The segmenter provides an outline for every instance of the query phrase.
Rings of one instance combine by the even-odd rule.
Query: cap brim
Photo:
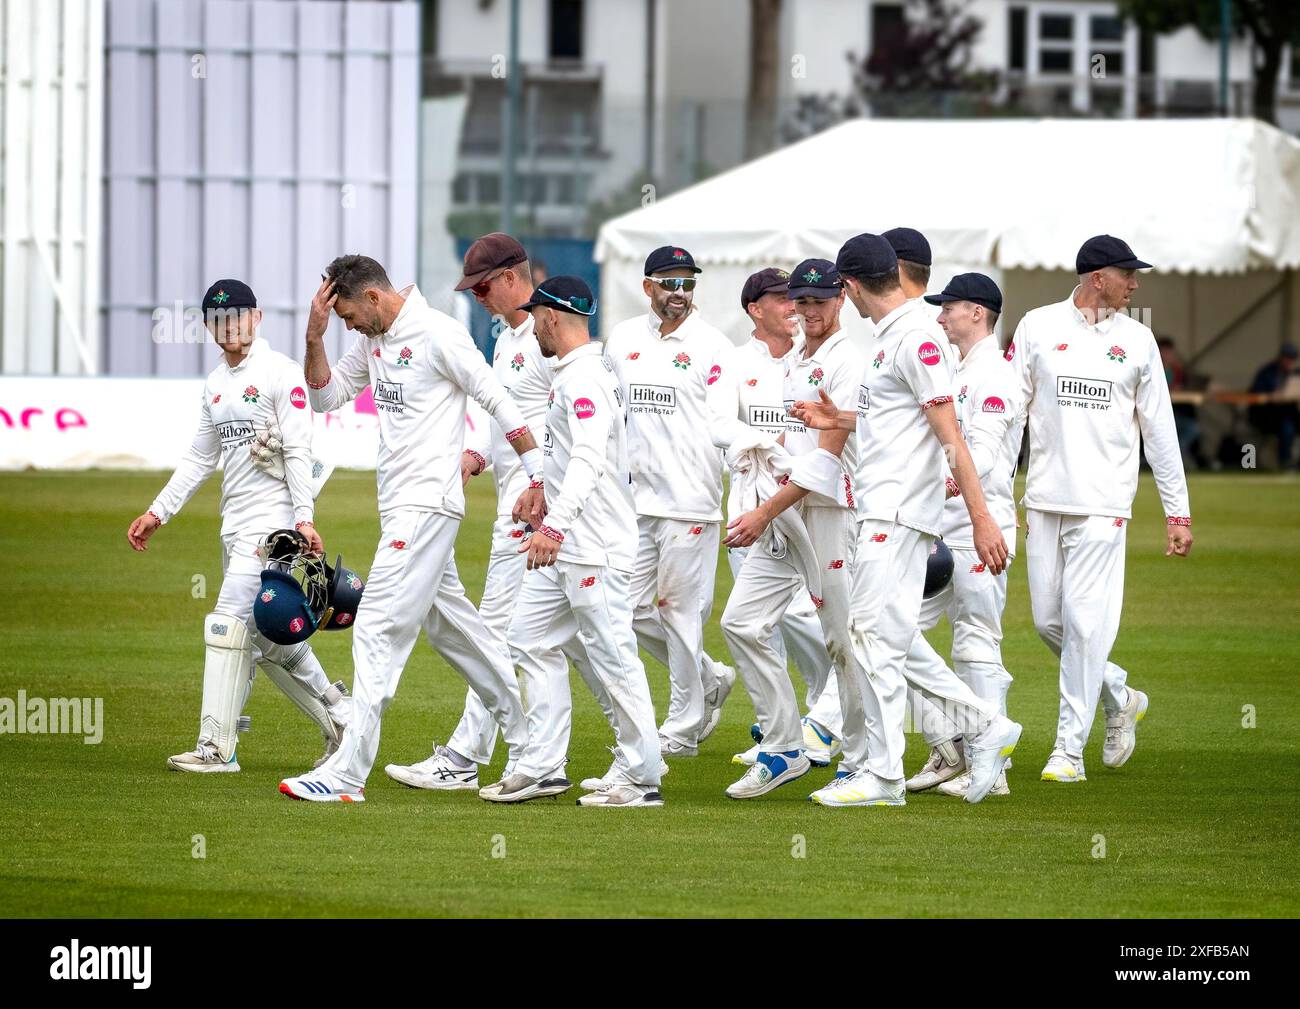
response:
[[[811,298],[819,300],[832,300],[838,296],[844,288],[838,287],[833,289],[817,287],[789,287],[788,296],[792,301],[801,298]]]
[[[1154,267],[1150,264],[1135,258],[1134,258],[1117,263],[1110,264],[1121,269],[1150,269]]]
[[[697,266],[678,263],[658,265],[653,269],[645,272],[644,277],[651,277],[658,273],[678,269],[688,269],[698,274],[703,272],[702,268]]]
[[[595,314],[594,310],[589,313],[583,313],[562,302],[554,301],[540,301],[530,300],[524,304],[516,307],[516,311],[528,311],[535,307],[546,307],[555,309],[569,314],[573,314],[588,318]]]
[[[504,268],[496,267],[472,274],[463,276],[461,280],[455,285],[454,290],[458,292],[467,290],[489,278],[494,272]]]
[[[962,300],[966,300],[958,296],[941,293],[936,295],[924,295],[923,300],[932,305],[937,305],[948,302]]]

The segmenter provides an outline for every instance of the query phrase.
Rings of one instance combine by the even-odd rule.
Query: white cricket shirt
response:
[[[857,400],[859,452],[862,456],[864,509],[859,512],[865,518],[895,522],[932,535],[939,535],[944,504],[946,462],[942,447],[925,416],[925,409],[952,401],[952,375],[940,345],[948,339],[932,317],[906,302],[881,318],[868,351],[869,360],[861,374]]]
[[[320,413],[338,409],[370,384],[379,419],[380,439],[377,463],[378,504],[380,513],[403,507],[426,509],[459,518],[464,515],[464,498],[460,475],[460,459],[464,445],[467,396],[474,398],[507,434],[527,428],[524,416],[470,338],[468,331],[451,317],[430,307],[414,285],[404,290],[405,302],[389,330],[378,337],[360,336],[332,368],[330,378],[322,388],[308,390],[312,407]]]
[[[1073,303],[1074,293],[1064,301],[1032,310],[1023,317],[1006,354],[1018,376],[1027,411],[1030,449],[1024,504],[1031,509],[1064,514],[1130,517],[1138,481],[1140,447],[1143,443],[1167,517],[1190,523],[1188,492],[1163,365],[1151,329],[1122,313],[1092,324]]]
[[[554,359],[543,357],[534,332],[534,317],[529,313],[518,328],[502,327],[493,354],[493,372],[518,406],[538,443],[542,443]],[[496,488],[499,518],[511,516],[517,498],[527,489],[529,481],[520,458],[505,437],[505,431],[494,420],[490,425],[490,456]]]
[[[627,440],[621,388],[599,345],[594,343],[573,350],[555,363],[546,416],[544,450],[544,484],[548,512],[544,526],[563,535],[559,559],[575,563],[607,566],[631,573],[638,539],[635,505],[628,471]]]
[[[613,328],[604,351],[619,381],[627,411],[627,437],[637,515],[712,522],[721,521],[722,456],[711,434],[718,425],[735,417],[727,392],[733,347],[727,338],[693,311],[669,336],[661,334],[659,318],[652,313],[625,321]]]
[[[207,377],[202,396],[199,426],[191,446],[150,509],[163,523],[169,522],[221,463],[224,470],[220,505],[223,537],[247,531],[268,531],[313,519],[311,439],[312,428],[306,384],[301,367],[257,336],[240,364],[231,369],[223,358]],[[256,466],[249,451],[256,434],[272,424],[280,427],[286,478],[278,479]]]
[[[864,360],[841,329],[824,341],[810,357],[806,346],[786,359],[782,405],[788,410],[797,400],[818,401],[818,389],[824,389],[839,410],[853,410],[857,403]],[[863,490],[859,436],[856,432],[850,432],[840,456],[841,477],[839,490],[834,499],[813,490],[803,499],[805,507],[845,507],[861,514]],[[819,431],[809,429],[787,413],[784,446],[791,455],[802,455],[818,449]]]

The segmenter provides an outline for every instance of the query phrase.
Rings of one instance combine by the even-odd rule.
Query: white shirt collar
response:
[[[266,340],[259,336],[254,338],[247,353],[243,356],[238,364],[232,367],[226,363],[227,371],[232,374],[236,373],[245,367],[254,357],[263,353],[263,349],[266,345]],[[224,353],[222,360],[225,363]]]
[[[598,342],[593,340],[586,345],[578,347],[563,357],[554,359],[553,370],[558,371],[576,360],[591,356],[599,356],[603,354],[603,346]]]
[[[1118,318],[1123,312],[1118,310],[1109,313],[1094,322],[1075,304],[1075,297],[1081,287],[1076,286],[1065,303],[1068,307],[1074,320],[1079,324],[1096,331],[1101,334],[1108,334]]]
[[[653,310],[647,313],[647,324],[649,331],[660,340],[672,339],[684,340],[687,329],[693,322],[696,317],[696,308],[692,305],[685,319],[671,333],[664,335],[661,331],[663,321]]]
[[[916,310],[917,306],[915,301],[909,300],[904,302],[884,316],[875,327],[876,337],[883,337],[886,331],[899,319]]]

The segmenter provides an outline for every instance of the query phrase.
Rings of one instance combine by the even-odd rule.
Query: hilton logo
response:
[[[1095,405],[1099,408],[1106,408],[1112,400],[1112,381],[1068,376],[1058,376],[1058,400],[1081,405]]]
[[[629,406],[634,407],[654,407],[672,409],[676,409],[676,388],[669,386],[631,384],[628,389],[629,397]]]
[[[781,432],[785,427],[786,417],[783,409],[777,407],[752,405],[749,409],[749,425],[761,429],[774,429]]]
[[[869,387],[865,385],[860,385],[859,392],[857,410],[860,415],[864,415],[869,412],[870,406],[870,391]]]
[[[373,396],[377,406],[392,410],[401,410],[404,406],[402,383],[381,380],[377,380],[374,387]]]
[[[253,441],[254,431],[252,421],[235,421],[223,422],[215,425],[224,448],[235,447]]]

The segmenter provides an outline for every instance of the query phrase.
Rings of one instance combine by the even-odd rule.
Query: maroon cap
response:
[[[455,286],[456,291],[466,290],[487,279],[504,269],[526,261],[527,255],[522,245],[512,237],[500,232],[494,232],[480,238],[470,245],[464,256],[462,278]]]

